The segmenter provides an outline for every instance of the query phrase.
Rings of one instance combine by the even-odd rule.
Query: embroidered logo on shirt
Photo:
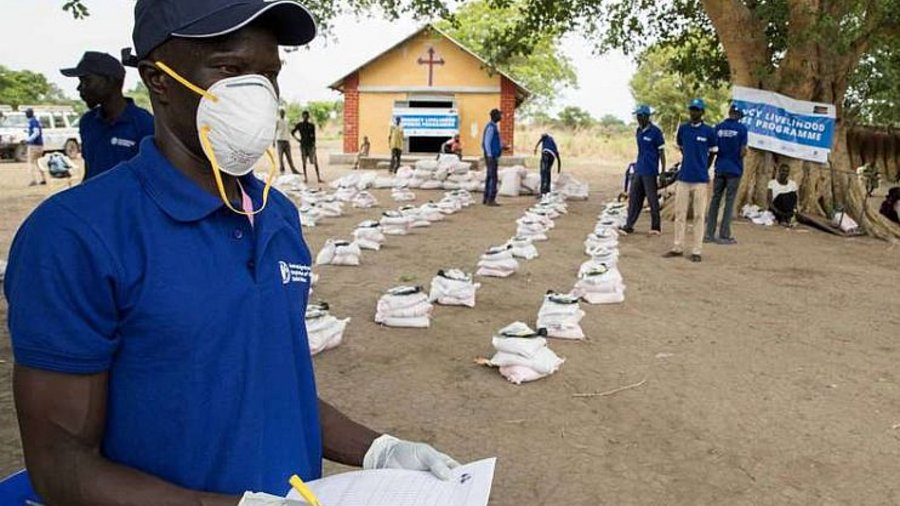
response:
[[[649,137],[645,136],[644,135],[643,140],[647,142],[652,142],[653,139]]]
[[[718,132],[718,136],[722,138],[730,138],[738,136],[738,132],[734,130],[719,130]]]
[[[286,285],[292,283],[309,283],[311,271],[311,266],[296,264],[279,261],[279,268],[283,284]]]
[[[698,142],[707,142],[708,139],[705,137],[698,136],[697,139]]]
[[[134,140],[125,139],[114,137],[113,136],[110,140],[111,145],[124,147],[129,148],[133,147],[137,144]]]

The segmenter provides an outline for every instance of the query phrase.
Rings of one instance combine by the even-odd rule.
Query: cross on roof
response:
[[[434,65],[443,65],[446,63],[444,59],[439,57],[435,60],[436,52],[433,47],[429,47],[428,52],[427,50],[428,58],[426,59],[421,57],[416,61],[420,65],[428,65],[429,69],[428,74],[428,85],[429,87],[433,86],[433,75]]]

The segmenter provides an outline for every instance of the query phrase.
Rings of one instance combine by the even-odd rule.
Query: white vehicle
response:
[[[23,112],[29,107],[33,109],[35,116],[41,123],[45,152],[59,151],[63,152],[70,158],[75,158],[80,152],[81,141],[78,126],[80,117],[71,106],[21,106],[14,113],[9,106],[0,106],[0,158],[13,159],[22,162],[26,161],[26,148],[24,144],[27,137],[28,120]]]

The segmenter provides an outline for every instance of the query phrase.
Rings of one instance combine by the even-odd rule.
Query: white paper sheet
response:
[[[426,472],[394,470],[380,470],[362,471],[339,474],[315,481],[307,484],[317,496],[323,506],[488,506],[496,460],[492,458],[465,465],[453,470],[453,478],[448,481],[443,481]],[[292,490],[287,499],[300,500],[300,496]]]

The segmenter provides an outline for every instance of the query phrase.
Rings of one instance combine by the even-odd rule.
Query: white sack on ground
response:
[[[568,173],[562,173],[557,179],[553,187],[567,200],[587,200],[589,197],[589,186],[587,183],[583,183],[577,180]]]
[[[407,188],[403,187],[397,187],[392,190],[392,199],[397,202],[408,202],[416,200],[416,195],[411,191]]]
[[[446,215],[450,215],[454,214],[458,212],[462,209],[462,204],[457,200],[450,197],[445,197],[437,203],[440,212]]]
[[[406,235],[409,233],[411,226],[411,220],[398,211],[387,211],[382,214],[380,222],[382,233],[386,235]]]
[[[412,179],[414,172],[414,168],[407,166],[402,166],[398,168],[396,175],[397,179],[405,180]]]
[[[540,222],[548,231],[555,228],[555,223],[550,216],[548,211],[540,210],[534,210],[530,209],[525,212],[523,218],[529,219]]]
[[[317,256],[316,263],[318,265],[353,266],[360,266],[361,251],[358,245],[354,242],[331,239],[329,239]]]
[[[395,187],[398,183],[399,179],[395,177],[383,176],[379,176],[374,179],[372,184],[372,188],[377,189],[387,189]]]
[[[379,221],[365,221],[359,224],[354,232],[354,239],[358,246],[363,250],[368,250],[379,251],[386,239],[381,230],[381,226]]]
[[[419,215],[426,220],[430,222],[437,222],[445,220],[444,214],[441,209],[437,204],[431,203],[426,203],[419,208]]]
[[[482,255],[477,265],[478,269],[476,276],[507,278],[519,270],[519,263],[513,256],[511,248],[507,246],[492,247]]]
[[[523,218],[520,218],[517,222],[516,236],[529,238],[533,241],[547,241],[548,239],[544,225],[537,221]]]
[[[475,204],[475,201],[473,197],[470,192],[464,189],[459,189],[461,190],[456,190],[445,193],[445,196],[456,200],[460,203],[463,208],[469,207]]]
[[[540,193],[541,177],[539,173],[533,172],[528,172],[523,178],[521,183],[520,194],[531,195],[537,195]]]
[[[336,199],[332,196],[327,196],[318,200],[313,206],[321,211],[323,217],[330,218],[334,218],[342,216],[344,213],[343,206],[344,204]]]
[[[536,332],[523,323],[517,322],[502,330],[491,340],[496,352],[490,361],[491,366],[500,367],[500,373],[508,380],[515,384],[537,380],[548,376],[556,372],[565,360],[559,357],[548,347],[542,332]]]
[[[338,346],[342,343],[345,330],[351,319],[339,319],[330,314],[327,303],[310,304],[307,309],[305,318],[308,338],[311,355],[315,356],[320,353]]]
[[[539,254],[530,237],[521,237],[517,236],[510,239],[510,241],[506,244],[510,247],[514,257],[526,260],[532,260],[539,257]]]
[[[539,203],[531,207],[528,211],[529,212],[537,215],[546,216],[552,220],[558,219],[562,214],[553,206],[547,206]]]
[[[579,297],[570,295],[551,292],[544,296],[544,302],[538,313],[537,324],[538,329],[546,329],[548,336],[561,339],[584,339],[585,335],[579,323],[586,314],[580,308]]]
[[[352,207],[360,209],[369,209],[377,206],[378,202],[374,195],[367,191],[360,191],[352,200]]]
[[[498,173],[499,185],[498,194],[502,196],[508,196],[512,197],[519,196],[523,178],[524,178],[528,170],[520,166],[502,168]]]
[[[356,196],[359,192],[355,186],[345,186],[337,189],[334,195],[335,199],[341,202],[348,203],[352,201]]]
[[[609,269],[606,265],[596,264],[586,270],[584,265],[572,294],[581,298],[590,304],[614,304],[624,302],[625,287],[621,275],[617,269]]]
[[[417,170],[422,169],[420,170],[435,171],[438,167],[438,161],[436,160],[423,159],[416,162],[415,167]]]
[[[433,306],[429,303],[428,298],[422,287],[410,287],[404,286],[391,289],[378,301],[376,311],[375,322],[389,327],[410,328],[429,328]]]
[[[431,226],[431,222],[424,218],[419,208],[411,205],[400,207],[399,212],[408,219],[410,220],[410,228],[416,228],[427,227]]]
[[[618,249],[598,246],[586,250],[586,254],[591,257],[591,261],[595,264],[603,264],[610,268],[617,268],[619,253]]]
[[[301,226],[309,228],[315,228],[319,220],[323,217],[321,211],[314,207],[309,206],[299,207],[298,211],[300,216]]]
[[[289,174],[287,175],[281,175],[277,177],[273,183],[274,187],[282,191],[287,191],[300,192],[306,189],[307,187],[303,180],[302,176],[295,174]]]
[[[477,290],[481,287],[481,284],[473,282],[472,275],[457,269],[451,269],[449,270],[441,270],[432,281],[430,294],[429,298],[431,302],[436,302],[441,305],[475,307]]]
[[[614,229],[606,228],[599,231],[588,234],[588,235],[584,243],[585,247],[585,253],[589,255],[591,250],[595,248],[609,248],[613,249],[618,247],[618,235]]]
[[[439,190],[443,189],[443,185],[442,181],[436,180],[426,180],[420,185],[421,189],[426,190]]]

